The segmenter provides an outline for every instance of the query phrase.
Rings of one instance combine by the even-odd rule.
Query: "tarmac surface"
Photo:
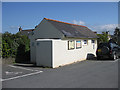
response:
[[[30,66],[24,65],[3,65],[2,74],[2,88],[118,88],[119,83],[118,80],[120,75],[118,72],[119,69],[120,71],[120,65],[118,65],[120,62],[120,60],[111,61],[109,60],[88,60],[80,62],[79,62],[69,65],[53,69],[49,68],[33,67],[35,66],[29,65]]]

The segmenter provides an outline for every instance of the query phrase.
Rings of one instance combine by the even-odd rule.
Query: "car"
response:
[[[98,46],[97,50],[96,51],[96,55],[98,60],[101,59],[107,59],[108,58],[114,60],[120,58],[120,46],[119,46],[115,43],[100,43]]]

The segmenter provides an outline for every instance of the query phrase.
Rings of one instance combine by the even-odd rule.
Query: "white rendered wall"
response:
[[[78,61],[85,60],[87,58],[87,54],[90,54],[88,53],[93,54],[95,55],[97,47],[97,41],[96,41],[94,50],[93,48],[93,43],[91,43],[91,40],[88,40],[88,45],[82,45],[82,48],[76,49],[76,40],[75,43],[75,49],[71,50],[68,50],[68,40],[53,40],[52,43],[53,43],[52,46],[53,60],[53,68],[67,64],[68,64]],[[82,39],[81,41],[83,42]]]
[[[45,40],[43,39],[56,38],[63,38],[64,36],[60,31],[56,29],[53,25],[46,20],[42,20],[40,24],[39,24],[37,28],[35,28],[35,30],[29,34],[30,42],[30,56],[31,56],[30,60],[32,63],[36,63],[36,48],[37,50],[36,45],[36,41],[37,39],[41,39]],[[34,43],[34,46],[31,44]]]
[[[42,22],[37,26],[39,27],[35,28],[35,30],[29,34],[30,42],[30,53],[31,59],[29,60],[33,63],[36,63],[36,41],[37,39],[41,39],[42,37],[43,41],[46,37],[47,39],[52,38],[62,38],[64,35],[58,30],[50,23],[46,20],[42,20]],[[32,44],[33,42],[34,44],[35,45]]]

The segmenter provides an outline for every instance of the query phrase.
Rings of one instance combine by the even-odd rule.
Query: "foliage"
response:
[[[117,45],[120,45],[120,28],[116,27],[116,28],[114,32],[114,39],[113,37],[114,41],[115,41],[119,44]]]
[[[120,30],[117,26],[114,32],[115,37],[116,36],[120,36]]]
[[[18,57],[16,56],[22,57],[20,58],[25,58],[22,56],[23,54],[25,56],[27,51],[28,53],[30,49],[29,41],[30,43],[30,41],[27,36],[21,35],[20,33],[12,34],[8,32],[6,32],[2,34],[2,57],[5,58],[11,57],[16,58]],[[21,45],[25,46],[20,49],[17,48],[21,47]],[[18,53],[22,53],[22,54],[21,56],[21,54]],[[28,55],[27,57],[29,57]]]
[[[101,43],[108,42],[109,41],[108,38],[108,34],[105,32],[101,33],[103,34],[97,34],[98,38],[99,36],[98,40],[98,44]]]
[[[2,33],[0,33],[0,59],[2,55]]]

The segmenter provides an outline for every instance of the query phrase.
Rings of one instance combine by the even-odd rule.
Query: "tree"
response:
[[[2,35],[2,56],[3,58],[7,58],[10,57],[10,56],[11,52],[10,54],[11,50],[11,45],[12,47],[11,43],[12,45],[11,34],[12,33],[6,32],[3,34]]]
[[[118,44],[120,45],[120,28],[116,27],[115,31],[114,32],[114,39],[117,43]]]
[[[8,32],[6,32],[2,34],[2,57],[5,58],[11,57],[16,58],[17,55],[17,58],[19,54],[19,60],[20,58],[29,59],[30,56],[28,52],[29,52],[30,48],[30,43],[29,45],[30,41],[27,36],[23,35],[19,34],[21,33],[12,34]],[[23,46],[25,47],[21,47],[21,45]],[[26,58],[27,57],[29,58]]]
[[[98,40],[98,44],[110,41],[108,39],[108,34],[105,32],[101,33],[103,34],[97,34],[98,38],[99,36]]]
[[[0,59],[2,56],[2,33],[0,33]]]

